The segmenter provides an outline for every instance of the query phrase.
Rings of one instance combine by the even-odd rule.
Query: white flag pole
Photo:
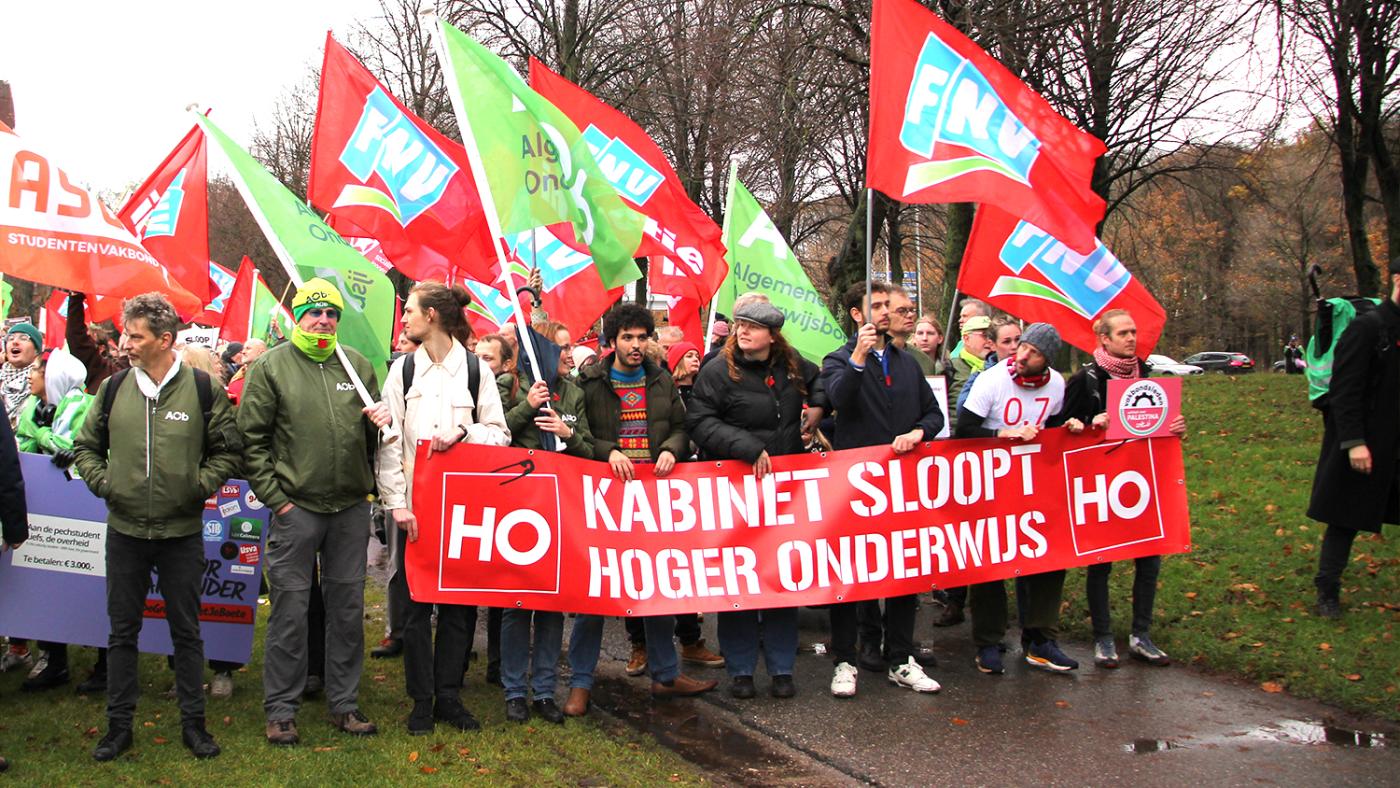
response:
[[[728,243],[737,177],[737,158],[731,156],[730,160],[729,177],[725,210],[722,226],[722,240],[726,245],[726,253],[728,253]],[[719,295],[718,289],[710,302],[710,310],[706,334],[703,340],[706,344],[707,352],[712,349],[707,346],[712,336],[716,319],[716,305]],[[733,272],[732,265],[725,279],[721,282],[720,289],[726,287]]]

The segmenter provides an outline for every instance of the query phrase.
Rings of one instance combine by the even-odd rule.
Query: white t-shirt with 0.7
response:
[[[1027,388],[1016,383],[1012,378],[1007,363],[999,363],[977,375],[964,406],[973,413],[984,418],[983,427],[994,430],[1032,425],[1042,429],[1047,419],[1059,413],[1063,405],[1065,384],[1061,375],[1052,371],[1046,384],[1038,388]]]

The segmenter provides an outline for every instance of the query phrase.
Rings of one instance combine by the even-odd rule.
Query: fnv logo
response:
[[[991,293],[993,297],[1006,295],[1036,298],[1056,303],[1087,319],[1093,319],[1133,281],[1130,272],[1101,242],[1096,242],[1095,250],[1087,255],[1079,254],[1030,222],[1020,221],[1001,249],[1000,260],[1015,274],[1019,275],[1031,267],[1045,278],[1050,284],[1020,276],[1000,276]]]
[[[593,154],[605,179],[624,196],[637,205],[645,205],[663,182],[663,175],[619,138],[612,138],[591,124],[581,135]]]
[[[366,98],[361,117],[339,159],[348,171],[363,183],[346,185],[333,207],[362,206],[384,210],[405,226],[426,211],[441,198],[450,180],[460,168],[422,131],[400,110],[383,90],[377,87]],[[373,175],[378,175],[387,191],[368,184]]]
[[[142,240],[158,237],[174,236],[185,194],[183,184],[186,174],[186,169],[181,169],[161,196],[154,207],[144,219],[140,229]]]
[[[1041,147],[1041,143],[999,98],[988,80],[966,59],[930,32],[919,55],[907,96],[900,141],[906,149],[930,160],[910,166],[904,190],[905,196],[974,171],[989,171],[1026,184]]]
[[[544,227],[538,227],[515,234],[506,240],[513,254],[529,268],[539,270],[544,291],[547,293],[569,278],[593,265],[593,258],[566,245]]]
[[[167,411],[164,417],[165,420],[171,421],[189,422],[189,416],[187,413],[179,411]]]

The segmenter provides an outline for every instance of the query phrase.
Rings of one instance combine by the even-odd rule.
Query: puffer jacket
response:
[[[688,434],[699,447],[703,459],[738,459],[751,464],[766,450],[770,456],[800,453],[805,449],[800,431],[804,398],[795,381],[790,378],[785,364],[779,369],[770,360],[752,361],[741,358],[734,359],[741,378],[736,382],[730,377],[728,364],[722,354],[700,371],[692,392],[686,422]],[[829,404],[819,378],[820,370],[806,359],[798,358],[798,367],[806,393],[805,404],[826,408]]]
[[[586,458],[593,458],[592,440],[582,390],[569,379],[559,377],[554,384],[550,406],[573,430],[573,434],[564,443],[564,451],[569,454]],[[526,394],[529,388],[529,382],[521,378],[517,394],[506,406],[505,418],[512,439],[511,445],[519,448],[542,449],[541,432],[534,424],[534,418],[539,414],[539,409],[531,407]],[[498,378],[498,386],[504,404],[510,393],[509,375],[503,375]]]

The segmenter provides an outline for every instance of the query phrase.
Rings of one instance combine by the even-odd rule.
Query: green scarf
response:
[[[964,346],[959,349],[959,357],[966,362],[974,373],[979,373],[985,369],[985,359],[979,358],[972,353]]]
[[[335,351],[337,339],[336,334],[322,334],[306,332],[298,326],[294,328],[291,338],[292,344],[312,360],[321,363],[325,362]]]

